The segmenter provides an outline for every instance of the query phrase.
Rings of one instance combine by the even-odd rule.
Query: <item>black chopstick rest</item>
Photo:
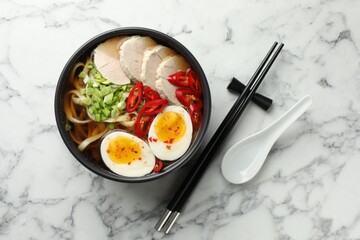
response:
[[[270,107],[272,104],[272,99],[257,93],[256,92],[252,99],[252,101],[264,110],[267,111]],[[243,93],[241,92],[245,89],[245,85],[237,79],[234,76],[231,81],[227,87],[227,89],[234,91],[238,93]]]

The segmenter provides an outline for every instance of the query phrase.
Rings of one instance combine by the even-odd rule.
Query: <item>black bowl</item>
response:
[[[163,33],[150,29],[133,27],[131,28],[120,28],[105,32],[91,39],[82,46],[74,53],[66,64],[59,78],[55,94],[55,115],[58,129],[65,144],[72,154],[80,163],[93,172],[108,179],[121,182],[143,182],[157,179],[179,168],[191,160],[198,150],[202,142],[209,123],[211,110],[211,97],[208,83],[205,75],[199,63],[187,48],[171,37]],[[148,36],[159,43],[172,49],[185,58],[190,64],[192,69],[197,73],[202,85],[204,105],[203,112],[203,122],[193,142],[185,154],[180,158],[171,164],[163,168],[161,172],[157,173],[153,173],[140,177],[127,177],[118,175],[109,170],[105,165],[97,164],[89,158],[91,158],[78,150],[77,145],[73,142],[65,128],[66,118],[64,111],[63,102],[69,74],[74,64],[90,54],[93,49],[99,44],[110,38],[122,35],[135,35]]]

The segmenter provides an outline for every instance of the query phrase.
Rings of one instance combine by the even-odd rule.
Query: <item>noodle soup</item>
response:
[[[72,65],[66,79],[67,83],[63,101],[63,111],[65,115],[64,128],[79,152],[85,155],[87,160],[98,166],[119,176],[130,178],[136,178],[151,175],[161,174],[174,165],[182,158],[187,158],[193,154],[189,150],[194,144],[198,145],[200,140],[195,141],[201,131],[201,138],[208,123],[210,99],[208,87],[199,76],[199,70],[193,68],[193,63],[183,56],[178,49],[170,47],[158,40],[148,36],[132,34],[123,34],[107,38],[93,46]]]

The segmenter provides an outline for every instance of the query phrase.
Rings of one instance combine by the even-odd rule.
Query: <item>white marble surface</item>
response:
[[[360,239],[360,28],[359,1],[335,0],[291,1],[284,0],[198,1],[171,0],[155,1],[76,0],[44,1],[1,0],[0,6],[0,239],[267,239]],[[157,181],[135,185],[113,182],[97,176],[87,170],[74,159],[62,142],[55,123],[53,108],[54,92],[58,77],[66,61],[81,44],[98,33],[114,28],[126,26],[140,26],[153,28],[169,34],[189,48],[201,63],[209,81],[213,100],[213,111],[207,139],[211,137],[237,96],[226,91],[226,84],[233,75],[246,82],[275,39],[285,43],[284,50],[259,91],[274,99],[274,104],[267,114],[253,105],[249,106],[220,153],[191,198],[170,235],[155,232],[154,226],[165,208],[168,201],[186,173],[185,169]],[[233,143],[270,123],[306,94],[312,95],[315,101],[309,111],[287,130],[275,145],[262,170],[256,178],[247,184],[239,186],[226,183],[220,172],[221,156]]]

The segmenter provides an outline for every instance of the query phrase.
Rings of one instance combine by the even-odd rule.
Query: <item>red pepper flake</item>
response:
[[[169,143],[169,141],[167,140],[165,140],[164,143]]]
[[[149,141],[152,142],[153,140],[153,138],[151,137],[149,137]]]
[[[153,142],[157,142],[157,139],[155,138],[151,140],[155,141]]]
[[[135,151],[133,152],[137,154],[138,152],[139,151]]]
[[[122,147],[121,151],[124,151],[125,149],[126,148]]]
[[[169,141],[170,145],[171,144],[174,142],[174,138],[171,138]]]
[[[169,151],[171,149],[171,145],[167,145],[166,147]]]
[[[128,165],[132,164],[130,163],[132,162],[128,162]]]
[[[108,149],[107,148],[107,153],[110,154],[112,152]]]
[[[138,158],[138,160],[142,160],[142,158]]]

